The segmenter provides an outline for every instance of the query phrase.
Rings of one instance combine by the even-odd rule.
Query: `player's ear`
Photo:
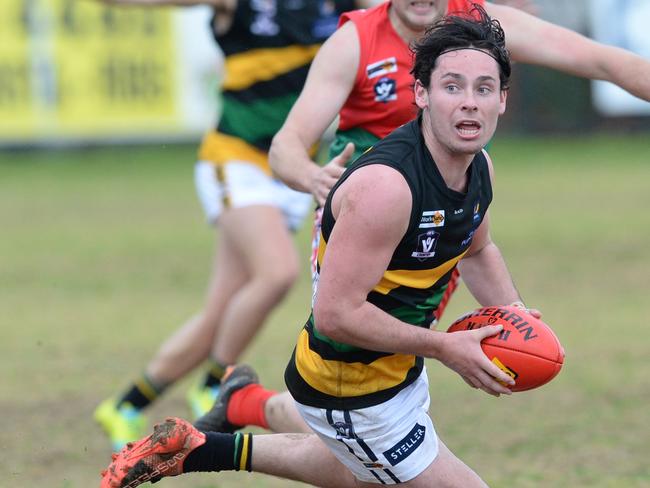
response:
[[[509,92],[506,90],[501,90],[500,95],[500,106],[499,115],[503,115],[505,113],[506,109],[507,93]]]
[[[416,104],[418,108],[423,109],[428,107],[428,94],[427,90],[417,78],[414,85],[414,96]]]

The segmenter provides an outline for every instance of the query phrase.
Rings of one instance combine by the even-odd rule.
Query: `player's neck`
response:
[[[462,193],[466,193],[467,181],[467,171],[476,154],[471,154],[454,151],[433,137],[434,136],[425,130],[423,132],[425,144],[430,153],[435,164],[447,187],[452,190]]]
[[[401,20],[392,7],[389,7],[388,13],[389,19],[393,28],[400,38],[408,45],[420,39],[424,33],[425,29],[424,28],[416,30],[408,26]]]

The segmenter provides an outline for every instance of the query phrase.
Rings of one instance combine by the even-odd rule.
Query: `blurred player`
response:
[[[440,279],[450,269],[462,265],[468,287],[481,304],[509,303],[521,300],[499,251],[490,238],[488,208],[492,198],[492,165],[484,147],[494,133],[499,115],[505,111],[510,64],[501,27],[480,10],[480,21],[454,16],[434,26],[417,45],[413,72],[415,100],[420,112],[417,118],[397,129],[358,159],[332,189],[324,206],[318,289],[315,304],[284,375],[302,415],[314,433],[265,435],[202,433],[180,419],[170,419],[156,427],[153,435],[120,451],[103,475],[102,488],[129,486],[194,471],[244,470],[261,472],[325,487],[367,487],[383,484],[400,484],[413,488],[437,486],[472,488],[486,486],[480,478],[440,442],[429,414],[429,387],[423,357],[434,358],[460,375],[471,386],[493,395],[508,394],[514,381],[487,358],[480,347],[480,341],[501,331],[500,325],[449,334],[429,329],[428,315],[433,312]],[[435,227],[424,217],[438,215]]]
[[[363,13],[355,12],[343,16],[339,30],[325,43],[313,62],[305,87],[271,147],[271,165],[280,178],[295,189],[312,192],[318,203],[323,203],[330,189],[342,173],[346,164],[395,127],[406,122],[412,115],[412,79],[408,74],[411,64],[411,55],[407,45],[419,39],[426,25],[443,14],[446,7],[450,12],[467,10],[467,3],[441,0],[415,5],[407,0],[393,0]],[[579,34],[510,7],[486,3],[485,8],[492,17],[500,20],[507,35],[507,46],[514,60],[543,66],[586,78],[607,80],[616,84],[642,99],[650,101],[650,62],[628,51],[595,42]],[[249,425],[268,427],[276,432],[306,430],[293,406],[293,399],[286,393],[276,395],[257,384],[257,377],[247,368],[237,367],[226,381],[226,395],[218,401],[205,427],[229,431],[238,426]],[[307,150],[323,133],[340,112],[340,120],[336,136],[331,148],[331,162],[323,167],[312,161]],[[443,307],[435,311],[439,317]]]
[[[194,415],[200,416],[213,405],[225,367],[236,362],[270,312],[283,298],[298,274],[299,264],[290,234],[301,222],[311,203],[311,196],[292,190],[272,177],[267,158],[271,139],[280,127],[303,85],[310,63],[322,42],[334,31],[341,12],[370,4],[370,0],[257,1],[251,0],[117,0],[111,3],[146,5],[187,5],[206,4],[215,8],[211,26],[214,36],[225,56],[225,79],[223,85],[223,112],[217,128],[206,134],[200,148],[195,173],[197,191],[209,222],[220,229],[204,309],[188,321],[162,345],[141,376],[132,383],[123,394],[105,400],[95,411],[95,417],[108,434],[116,451],[127,442],[141,436],[146,423],[142,412],[169,386],[209,358],[209,368],[201,384],[191,390],[188,397]]]

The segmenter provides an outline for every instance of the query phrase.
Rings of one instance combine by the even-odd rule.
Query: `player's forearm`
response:
[[[288,131],[281,130],[273,139],[269,154],[269,163],[275,175],[279,178],[287,185],[295,190],[309,193],[313,192],[312,183],[320,168],[309,156],[307,149],[297,136]]]
[[[593,78],[609,81],[616,84],[630,93],[646,101],[650,101],[650,60],[644,58],[626,50],[607,46],[605,49],[607,52],[599,66],[599,71]]]
[[[444,347],[442,333],[438,331],[427,329],[403,322],[385,312],[369,302],[366,301],[358,307],[354,308],[340,302],[338,306],[323,308],[315,307],[314,312],[315,325],[318,331],[337,342],[369,350],[413,355],[438,359]]]
[[[543,66],[583,78],[610,81],[642,99],[650,100],[650,61],[626,50],[594,41],[576,32],[527,14],[519,10],[502,5],[487,3],[486,8],[490,14],[501,22],[506,34],[506,42],[514,61]]]
[[[461,260],[459,264],[459,270],[462,278],[469,290],[478,302],[484,306],[508,304],[522,300],[516,288],[499,249],[495,244],[490,242],[478,252]]]

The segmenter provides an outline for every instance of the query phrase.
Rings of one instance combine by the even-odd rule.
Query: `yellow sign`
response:
[[[111,7],[94,0],[5,0],[0,18],[0,143],[25,143],[40,140],[78,140],[157,135],[178,131],[187,117],[179,101],[179,52],[174,20],[175,10],[166,8]]]

